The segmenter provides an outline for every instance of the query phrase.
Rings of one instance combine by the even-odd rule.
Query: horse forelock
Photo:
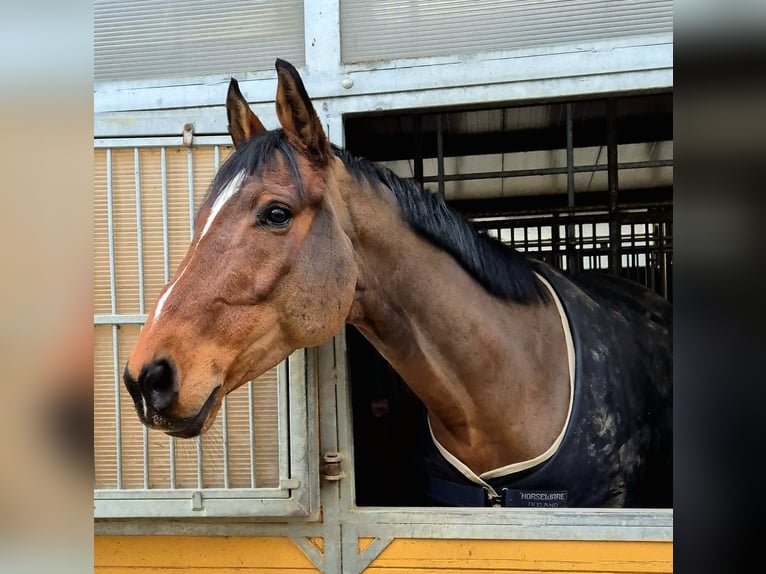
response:
[[[211,208],[222,194],[229,193],[236,193],[239,189],[231,190],[231,183],[243,176],[260,176],[265,168],[276,164],[280,156],[291,178],[294,182],[295,188],[302,199],[305,192],[303,178],[300,171],[297,157],[298,153],[288,140],[281,129],[277,129],[259,134],[237,147],[220,167],[210,185],[206,198],[200,208],[200,212],[207,208]]]
[[[391,170],[378,166],[364,158],[354,156],[342,148],[333,145],[333,151],[355,178],[363,178],[378,190],[382,186],[392,192],[400,209],[402,216],[417,233],[453,256],[464,269],[491,294],[520,303],[530,303],[548,300],[548,295],[544,287],[535,274],[531,262],[522,254],[492,237],[480,232],[440,197],[426,190],[413,180],[399,178]]]

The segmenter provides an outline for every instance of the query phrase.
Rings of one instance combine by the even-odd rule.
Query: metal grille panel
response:
[[[223,0],[214,3],[203,0],[97,0],[94,4],[94,76],[96,81],[183,77],[238,73],[272,68],[275,54],[299,66],[304,63],[304,38],[303,1],[287,0],[281,2],[254,2],[247,0]]]
[[[156,499],[180,500],[181,506],[167,506],[159,510],[147,507],[135,512],[123,506],[107,514],[145,515],[149,514],[174,515],[174,508],[189,508],[185,499],[195,492],[208,497],[286,499],[298,483],[292,480],[291,441],[307,439],[302,432],[287,434],[289,416],[306,401],[288,402],[290,385],[306,386],[304,352],[228,395],[213,427],[197,440],[175,439],[144,427],[137,418],[132,401],[121,381],[122,370],[150,307],[183,258],[193,230],[194,216],[206,193],[206,187],[232,147],[212,145],[193,148],[157,146],[149,147],[99,148],[95,150],[94,185],[95,427],[95,496],[97,501]],[[247,504],[228,513],[245,513]],[[287,363],[294,363],[292,377]]]
[[[451,55],[563,44],[609,38],[672,32],[672,2],[668,0],[640,0],[636,1],[614,0],[601,1],[589,0],[519,0],[511,2],[500,0],[479,0],[472,2],[457,0],[426,1],[420,0],[384,0],[373,3],[362,0],[341,0],[341,17],[342,58],[345,63],[384,59]]]

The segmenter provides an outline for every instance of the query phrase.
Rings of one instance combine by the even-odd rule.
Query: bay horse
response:
[[[232,77],[225,106],[235,150],[219,169],[200,208],[189,250],[152,308],[124,370],[124,381],[143,424],[176,437],[195,437],[211,426],[226,394],[278,364],[296,349],[324,344],[349,323],[364,335],[425,405],[423,461],[429,472],[429,495],[435,503],[456,506],[671,507],[672,371],[670,304],[643,287],[611,276],[570,278],[477,231],[442,200],[416,184],[330,143],[296,68],[278,58],[276,108],[281,129],[268,131],[249,107]]]

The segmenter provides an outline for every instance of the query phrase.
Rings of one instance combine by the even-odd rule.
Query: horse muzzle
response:
[[[126,365],[123,376],[124,383],[132,399],[140,421],[149,428],[162,431],[173,437],[188,438],[198,436],[203,430],[211,412],[217,401],[221,386],[215,387],[197,413],[189,417],[178,417],[171,414],[178,398],[178,378],[176,369],[170,359],[160,358],[152,361],[143,367],[137,379],[134,379]]]

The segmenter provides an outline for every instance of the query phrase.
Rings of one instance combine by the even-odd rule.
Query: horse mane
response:
[[[375,188],[381,185],[393,192],[403,217],[419,235],[447,252],[492,295],[524,304],[548,300],[548,292],[535,275],[531,261],[519,252],[495,238],[480,232],[440,197],[428,191],[411,179],[401,179],[387,168],[383,168],[364,158],[354,156],[345,149],[332,145],[333,152],[356,178],[363,178]],[[239,146],[220,167],[210,186],[203,206],[212,203],[220,193],[236,175],[245,171],[250,175],[258,175],[268,162],[279,153],[292,173],[300,194],[304,193],[303,184],[293,146],[289,142],[280,128],[260,134]]]
[[[378,166],[364,158],[354,156],[342,148],[333,145],[333,152],[355,177],[365,179],[375,187],[379,184],[391,190],[395,196],[403,217],[418,234],[447,252],[491,294],[520,303],[548,301],[548,293],[535,274],[530,260],[522,254],[499,240],[479,231],[439,196],[426,190],[412,179],[401,179],[389,169]]]

